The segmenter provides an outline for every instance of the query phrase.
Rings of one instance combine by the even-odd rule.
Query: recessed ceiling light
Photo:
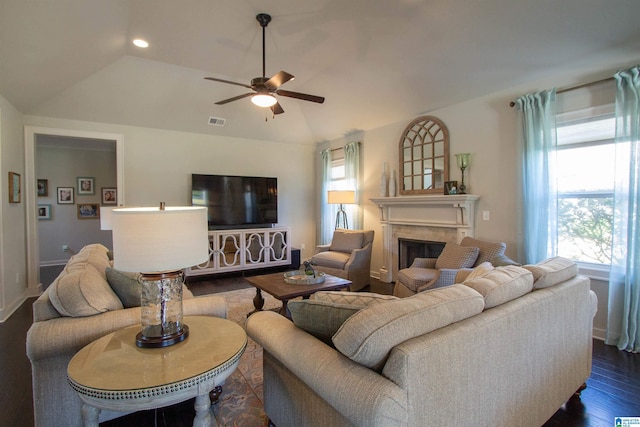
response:
[[[150,44],[146,41],[142,39],[134,39],[133,42],[134,45],[141,48],[147,48],[149,45]]]

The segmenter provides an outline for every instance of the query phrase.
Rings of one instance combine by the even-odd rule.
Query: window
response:
[[[332,159],[331,164],[331,179],[330,190],[349,190],[352,188],[347,188],[346,172],[345,165],[345,161],[344,157],[340,157]]]
[[[557,118],[557,143],[556,168],[558,201],[557,232],[557,255],[579,261],[589,263],[610,265],[611,261],[615,152],[614,138],[615,134],[615,122],[613,105],[599,108],[560,114]]]

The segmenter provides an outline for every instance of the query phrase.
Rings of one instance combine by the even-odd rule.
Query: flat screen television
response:
[[[208,225],[210,230],[224,229],[273,227],[278,221],[277,184],[277,178],[263,177],[216,175],[192,174],[192,205],[208,207]]]

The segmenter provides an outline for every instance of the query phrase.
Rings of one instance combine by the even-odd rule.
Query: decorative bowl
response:
[[[303,285],[308,284],[319,284],[325,282],[325,274],[322,272],[316,272],[315,276],[313,275],[307,275],[304,270],[297,270],[284,273],[284,279],[286,283]]]

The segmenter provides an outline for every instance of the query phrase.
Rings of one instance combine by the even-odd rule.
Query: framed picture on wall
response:
[[[74,204],[74,187],[57,187],[57,203],[60,204]]]
[[[38,179],[37,182],[37,196],[40,197],[48,197],[48,180],[46,179]]]
[[[50,220],[51,218],[51,205],[49,204],[39,204],[38,207],[38,220]]]
[[[101,190],[102,196],[102,204],[105,205],[116,205],[117,201],[117,189],[115,188],[104,188],[104,186]]]
[[[80,202],[77,206],[77,215],[78,219],[100,219],[100,204],[80,204]]]
[[[77,177],[77,195],[95,195],[95,178],[91,177]]]
[[[457,185],[458,187],[457,181],[446,181],[444,187],[444,194],[447,195],[452,195],[457,194]]]
[[[21,199],[21,183],[19,174],[12,172],[8,172],[9,180],[9,203],[20,203]]]

